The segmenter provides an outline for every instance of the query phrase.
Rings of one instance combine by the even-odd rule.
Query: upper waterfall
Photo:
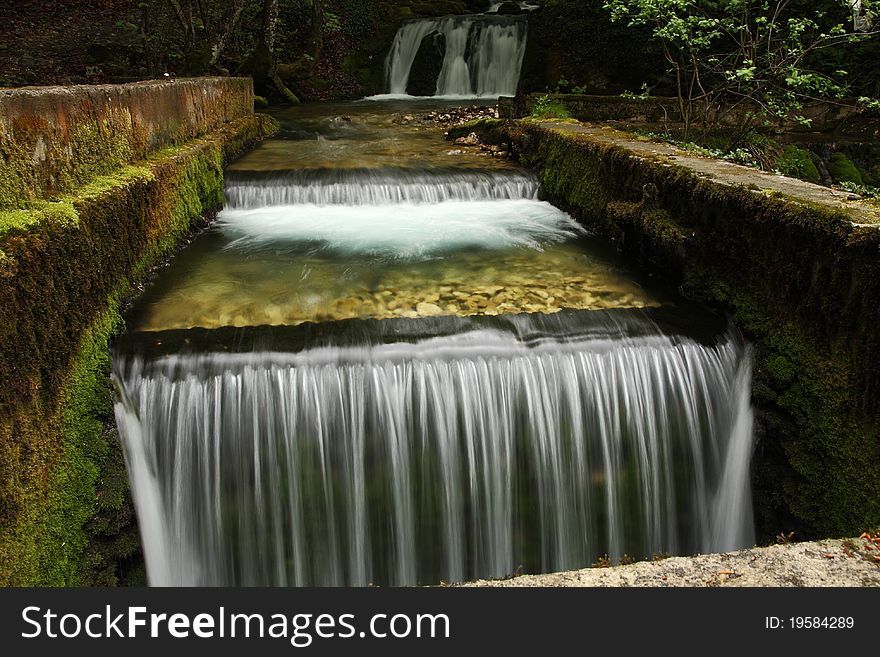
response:
[[[387,77],[389,93],[393,96],[410,95],[410,80],[414,63],[426,39],[430,37],[441,40],[437,55],[442,54],[434,95],[450,97],[487,97],[512,96],[516,94],[527,38],[527,21],[520,16],[498,16],[486,14],[467,16],[452,16],[434,19],[424,19],[407,22],[398,31],[387,60]]]

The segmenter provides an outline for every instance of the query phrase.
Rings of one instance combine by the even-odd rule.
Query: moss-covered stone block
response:
[[[789,145],[785,147],[782,155],[777,159],[775,165],[779,172],[784,175],[801,179],[810,182],[817,183],[821,183],[821,177],[818,169],[811,156],[811,152],[793,145]]]
[[[18,208],[25,202],[46,199],[74,189],[93,178],[145,158],[152,152],[168,146],[179,145],[218,129],[224,125],[252,114],[254,98],[251,80],[244,78],[201,78],[145,82],[121,85],[77,86],[0,90],[0,208]]]
[[[828,168],[834,182],[849,182],[861,185],[863,184],[863,179],[858,169],[848,157],[843,152],[834,152],[831,156]]]
[[[273,119],[252,114],[224,124],[209,134],[150,153],[145,159],[104,172],[50,199],[25,203],[17,209],[0,210],[0,585],[49,585],[114,584],[119,576],[114,564],[136,552],[138,546],[119,447],[112,432],[112,410],[109,383],[109,341],[121,323],[119,308],[135,282],[190,229],[195,221],[222,203],[223,165],[252,142],[278,129]]]

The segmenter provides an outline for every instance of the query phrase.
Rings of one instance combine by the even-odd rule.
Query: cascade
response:
[[[127,318],[128,331],[114,348],[115,411],[138,515],[149,583],[160,585],[417,585],[579,568],[601,559],[719,551],[749,546],[754,540],[749,471],[752,448],[751,350],[721,317],[679,299],[650,291],[566,212],[541,199],[536,175],[479,152],[457,152],[375,103],[352,103],[321,113],[317,107],[292,110],[290,139],[265,142],[227,171],[224,207],[213,224],[162,270]],[[468,36],[464,65],[499,84],[488,54],[494,38],[485,26],[519,29],[522,22],[484,23],[437,19]],[[452,85],[460,62],[450,60],[445,84]]]
[[[451,16],[442,18],[413,20],[404,24],[397,33],[386,63],[389,94],[393,96],[406,96],[413,64],[425,38],[434,35],[443,36],[445,51],[434,95],[444,97],[485,97],[512,96],[516,94],[527,38],[527,20],[518,16],[495,16],[488,13],[466,16]]]
[[[411,585],[510,575],[517,567],[540,572],[588,565],[604,554],[613,557],[728,550],[753,542],[749,484],[751,441],[749,350],[729,334],[710,344],[665,333],[643,312],[572,313],[557,317],[517,316],[483,327],[475,322],[418,327],[434,337],[414,337],[384,321],[384,331],[296,351],[208,352],[117,356],[116,376],[123,394],[117,406],[138,508],[151,583],[202,585]]]

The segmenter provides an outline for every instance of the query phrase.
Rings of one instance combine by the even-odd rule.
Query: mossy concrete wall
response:
[[[118,565],[138,550],[120,445],[112,427],[108,342],[120,325],[120,305],[149,267],[176,245],[198,219],[222,203],[223,167],[230,158],[277,127],[272,119],[251,113],[252,92],[249,80],[206,80],[88,88],[48,89],[43,97],[35,90],[7,93],[0,100],[4,118],[20,125],[36,126],[35,131],[5,133],[2,179],[16,190],[0,209],[0,585],[69,585],[118,583],[121,573]],[[52,176],[34,178],[9,161],[42,139],[47,147],[37,153]],[[89,156],[78,160],[71,149],[83,148]]]
[[[111,85],[32,88],[0,90],[0,208],[19,207],[23,202],[44,199],[59,193],[70,191],[94,177],[147,157],[149,153],[205,135],[232,121],[248,116],[253,113],[253,94],[251,80],[244,78],[204,78]]]
[[[880,209],[819,186],[683,153],[669,146],[642,142],[613,130],[577,125],[484,121],[461,130],[476,130],[486,140],[511,142],[522,162],[539,170],[544,195],[594,229],[617,241],[623,253],[694,297],[726,306],[739,326],[756,344],[754,399],[759,415],[759,436],[754,474],[756,507],[765,537],[796,529],[798,537],[850,536],[880,525]]]

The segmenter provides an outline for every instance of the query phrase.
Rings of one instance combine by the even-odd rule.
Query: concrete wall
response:
[[[253,114],[251,80],[207,79],[130,85],[19,90],[0,94],[3,131],[0,185],[7,206],[0,206],[0,585],[66,585],[144,583],[137,571],[139,543],[121,450],[114,428],[109,379],[109,343],[122,324],[121,308],[144,275],[222,203],[224,164],[278,127],[271,118]]]
[[[30,88],[0,90],[0,208],[18,206],[23,202],[46,198],[73,189],[95,176],[144,158],[161,148],[178,145],[216,130],[224,124],[250,115],[253,111],[252,82],[246,78],[199,78],[112,85]]]

